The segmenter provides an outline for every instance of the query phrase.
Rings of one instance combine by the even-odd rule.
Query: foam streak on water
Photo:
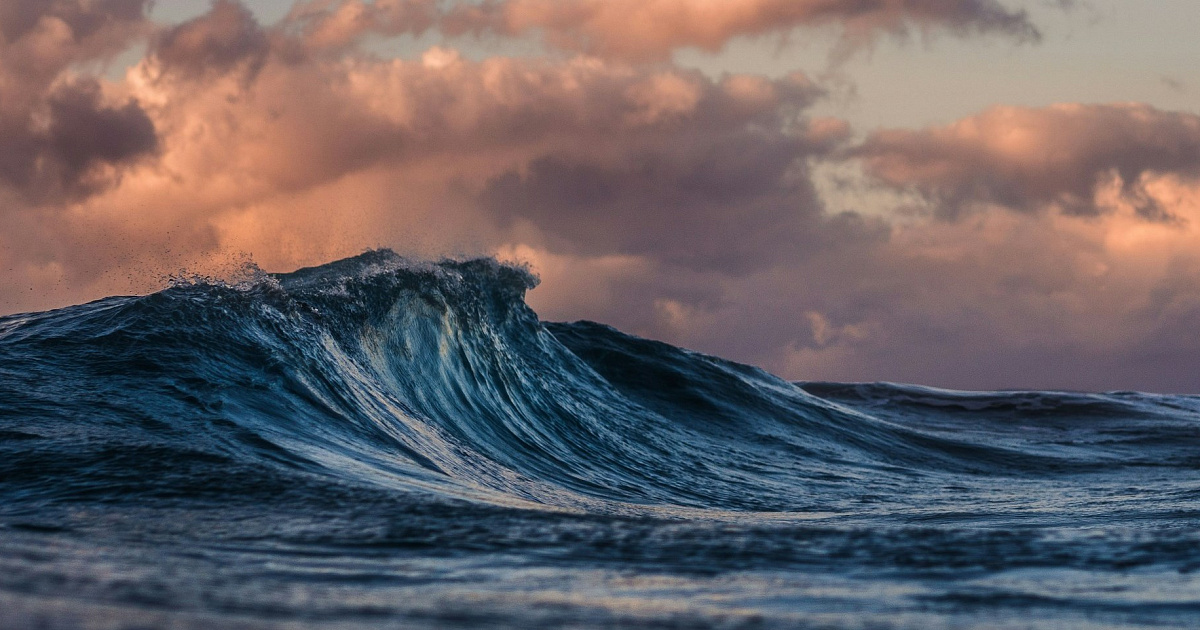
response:
[[[1200,625],[1200,398],[1129,393],[1085,394],[1046,392],[965,393],[886,384],[787,383],[760,370],[630,336],[595,323],[543,324],[522,301],[535,280],[523,270],[487,260],[417,264],[383,250],[325,266],[240,283],[182,282],[160,293],[0,319],[0,628],[721,627],[938,628],[1144,628]]]

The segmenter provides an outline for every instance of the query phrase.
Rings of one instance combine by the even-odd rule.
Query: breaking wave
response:
[[[428,263],[378,251],[289,274],[259,274],[241,283],[182,282],[151,296],[111,298],[62,310],[0,318],[0,495],[7,531],[57,531],[45,518],[56,509],[216,510],[225,522],[288,510],[353,510],[382,495],[412,505],[457,505],[488,514],[560,514],[562,518],[664,519],[668,522],[727,522],[742,527],[793,527],[816,519],[838,533],[825,550],[853,548],[838,527],[866,528],[877,535],[839,575],[879,563],[911,543],[905,527],[983,527],[992,532],[1024,527],[1111,523],[1115,509],[1126,522],[1188,523],[1200,460],[1199,399],[1134,393],[958,392],[888,384],[790,383],[762,370],[628,335],[595,322],[543,323],[522,299],[537,281],[527,270],[488,259]],[[1119,490],[1176,474],[1169,492],[1148,498]],[[1157,561],[1183,566],[1198,553],[1175,550]],[[732,556],[752,565],[765,561],[747,548]],[[1074,558],[1103,558],[1108,552],[1086,546]],[[712,529],[688,549],[712,549]],[[253,538],[278,540],[260,523]],[[961,530],[943,530],[951,547]],[[605,555],[588,546],[589,563]]]

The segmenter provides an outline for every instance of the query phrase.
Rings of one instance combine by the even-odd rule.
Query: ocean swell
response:
[[[189,279],[149,296],[111,298],[55,311],[0,318],[0,628],[217,627],[440,627],[1029,627],[1030,618],[1054,628],[1181,626],[1200,617],[1200,546],[1194,533],[1200,517],[1200,397],[1130,393],[960,392],[885,383],[790,383],[755,368],[622,333],[601,323],[542,323],[522,299],[537,281],[527,270],[488,259],[424,262],[378,251],[290,274],[251,273],[239,283]]]
[[[55,463],[32,467],[69,483],[58,491],[67,495],[121,488],[200,495],[218,488],[210,477],[234,476],[239,467],[262,471],[245,475],[285,478],[293,470],[402,489],[416,489],[484,501],[582,511],[639,512],[647,508],[767,512],[834,512],[850,509],[844,497],[862,484],[901,484],[916,476],[955,474],[1012,476],[1094,470],[1117,462],[1121,440],[1073,445],[959,432],[935,421],[939,413],[960,424],[1044,411],[1051,423],[1104,416],[1161,418],[1153,401],[1120,395],[998,394],[985,397],[889,386],[845,386],[787,383],[760,370],[631,336],[596,323],[543,324],[522,300],[537,281],[528,271],[488,259],[414,263],[385,250],[295,273],[262,276],[236,285],[212,282],[182,283],[152,296],[111,299],[43,314],[8,317],[0,334],[5,414],[19,419],[7,429],[11,435],[67,438],[43,455]],[[183,488],[158,468],[186,468]]]

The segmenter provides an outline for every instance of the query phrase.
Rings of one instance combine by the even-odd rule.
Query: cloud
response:
[[[740,275],[674,265],[648,256],[626,257],[621,265],[604,266],[604,256],[578,254],[565,257],[542,249],[525,253],[539,269],[550,269],[529,299],[549,319],[591,318],[643,335],[761,365],[788,378],[811,380],[885,380],[974,389],[1009,388],[1134,389],[1193,392],[1200,344],[1192,332],[1200,319],[1200,187],[1167,176],[1149,185],[1157,199],[1183,220],[1173,223],[1147,221],[1128,205],[1101,217],[1001,212],[980,213],[952,222],[930,219],[872,222],[860,216],[858,236],[799,260],[761,267]],[[576,297],[578,282],[586,283],[588,296]],[[874,226],[876,239],[861,237]]]
[[[756,363],[791,378],[843,380],[879,379],[968,388],[1009,387],[1194,391],[1200,344],[1191,332],[1200,321],[1200,152],[1196,148],[1197,116],[1134,104],[1094,105],[1069,104],[1039,109],[1001,107],[941,128],[879,132],[842,154],[858,157],[869,175],[898,192],[917,192],[940,208],[937,215],[841,215],[852,228],[835,238],[835,219],[825,211],[803,226],[807,239],[835,243],[793,258],[767,258],[752,268],[690,266],[685,258],[663,256],[664,247],[628,252],[625,264],[610,268],[599,264],[613,244],[568,253],[543,246],[529,256],[553,272],[530,298],[548,318],[574,318],[571,302],[554,294],[579,271],[591,272],[589,316],[650,337]]]
[[[156,39],[152,53],[164,71],[195,77],[210,73],[224,73],[242,65],[251,76],[264,64],[270,47],[267,35],[246,7],[232,0],[216,0],[208,13],[164,31]]]
[[[10,45],[37,34],[44,29],[51,29],[58,25],[65,27],[69,33],[69,44],[79,44],[91,40],[107,38],[131,25],[141,22],[150,0],[10,0],[0,7],[0,31],[6,43]]]
[[[1200,117],[1190,113],[1161,111],[1146,104],[1062,104],[1043,108],[997,107],[947,126],[920,130],[887,130],[874,133],[852,153],[863,162],[868,173],[892,188],[913,190],[932,202],[943,215],[952,215],[989,203],[1024,212],[1055,208],[1068,213],[1089,215],[1107,212],[1112,206],[1103,193],[1114,185],[1120,189],[1119,199],[1132,204],[1147,218],[1168,218],[1169,212],[1146,193],[1145,183],[1159,174],[1200,175]]]
[[[152,122],[136,101],[130,100],[119,106],[103,105],[100,87],[95,81],[81,80],[63,85],[49,95],[48,104],[50,122],[44,137],[38,139],[45,143],[34,162],[44,171],[56,170],[57,187],[63,189],[88,185],[83,180],[90,169],[97,165],[119,166],[151,153],[157,148],[157,136]]]
[[[621,117],[628,131],[605,151],[558,148],[490,180],[480,195],[486,210],[504,220],[530,223],[548,237],[548,244],[557,251],[601,255],[639,255],[696,268],[746,270],[783,259],[794,258],[822,245],[822,205],[812,184],[808,158],[821,156],[848,136],[848,128],[798,119],[795,112],[807,106],[820,93],[805,77],[795,76],[774,82],[752,77],[730,77],[717,84],[693,73],[659,73],[630,82],[623,91],[627,109]]]
[[[417,32],[428,22],[421,2],[361,5],[351,1],[306,3],[277,25],[261,26],[243,6],[225,0],[193,21],[151,32],[142,4],[50,3],[19,5],[23,21],[7,22],[0,66],[9,87],[0,108],[0,311],[40,309],[112,294],[155,289],[169,271],[218,271],[246,252],[265,268],[285,270],[387,245],[416,256],[493,253],[530,260],[544,277],[530,301],[546,319],[596,319],[633,332],[760,365],[795,379],[887,379],[966,387],[1121,387],[1190,390],[1200,359],[1200,210],[1196,115],[1131,104],[996,108],[946,127],[876,132],[856,144],[845,121],[809,116],[825,91],[807,77],[711,76],[673,66],[584,55],[468,60],[450,48],[432,47],[417,59],[385,59],[361,51],[353,43],[372,33]],[[885,190],[925,197],[941,214],[893,213],[874,190],[863,212],[842,211],[848,200],[821,197],[820,169],[856,165]],[[150,44],[147,56],[118,80],[89,76],[87,65],[141,40]],[[859,3],[865,13],[940,5]],[[70,8],[106,17],[83,21]]]
[[[74,1],[60,0],[35,2],[22,0],[0,5],[0,86],[4,86],[0,104],[0,186],[26,203],[51,203],[88,194],[114,182],[123,167],[154,151],[158,143],[153,125],[136,100],[106,95],[99,81],[89,77],[71,77],[72,66],[106,58],[117,53],[148,30],[143,15],[148,2],[131,0]]]
[[[696,72],[631,68],[583,58],[564,62],[498,58],[472,63],[448,49],[433,48],[417,61],[377,60],[366,57],[269,61],[251,86],[216,75],[191,77],[181,81],[157,82],[159,60],[153,57],[136,73],[142,88],[134,92],[145,102],[153,104],[157,125],[170,133],[168,162],[187,159],[186,167],[203,172],[236,164],[239,177],[267,190],[303,190],[374,165],[467,158],[464,164],[486,162],[498,169],[524,168],[534,158],[618,160],[636,150],[648,155],[684,149],[672,144],[685,141],[701,145],[735,137],[771,139],[763,129],[794,125],[791,153],[776,155],[785,164],[831,141],[828,131],[809,141],[798,113],[821,92],[800,75],[777,80],[743,77],[717,83]],[[482,172],[471,169],[459,179],[478,180]]]
[[[405,242],[434,256],[454,251],[488,252],[518,241],[569,254],[640,255],[700,268],[728,267],[747,271],[827,245],[824,235],[810,236],[809,227],[824,222],[807,165],[847,141],[847,125],[833,119],[809,120],[803,114],[824,92],[800,73],[774,80],[745,74],[718,78],[678,68],[630,65],[583,57],[569,59],[497,58],[471,62],[450,49],[433,47],[417,60],[382,59],[353,51],[310,53],[307,30],[261,26],[241,5],[215,2],[209,13],[154,36],[148,56],[119,83],[106,88],[45,98],[74,122],[48,126],[60,132],[63,169],[89,170],[101,162],[120,172],[40,218],[23,217],[19,259],[53,261],[58,285],[93,294],[113,285],[105,269],[133,265],[173,272],[176,264],[202,266],[237,251],[251,251],[262,264],[281,268],[355,253],[363,247]],[[611,191],[583,204],[574,185]],[[322,5],[335,13],[345,3]]]
[[[308,50],[337,51],[353,44],[364,35],[373,34],[388,36],[407,34],[419,35],[436,25],[440,15],[436,0],[376,0],[370,3],[359,0],[310,0],[306,2],[298,2],[281,24],[281,28],[299,36]]]
[[[691,47],[717,52],[735,37],[785,34],[797,28],[834,24],[842,26],[848,40],[861,43],[881,33],[903,33],[910,29],[944,30],[960,35],[994,32],[1024,40],[1037,39],[1041,36],[1024,11],[1010,9],[996,0],[731,0],[720,3],[691,0],[487,0],[480,4],[460,4],[446,14],[442,27],[448,32],[521,36],[538,32],[550,46],[572,52],[641,61],[667,58],[675,50]]]
[[[121,52],[135,38],[146,33],[149,27],[144,15],[150,0],[11,0],[0,5],[0,79],[6,90],[4,107],[23,106],[38,98],[43,90],[62,72],[71,65],[102,58]]]

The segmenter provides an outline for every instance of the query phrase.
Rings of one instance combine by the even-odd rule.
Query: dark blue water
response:
[[[491,260],[416,264],[384,251],[290,274],[257,277],[239,284],[187,283],[145,297],[118,297],[62,310],[0,319],[0,628],[746,627],[889,628],[1126,628],[1200,626],[1200,398],[1130,393],[1082,394],[1047,392],[964,393],[885,384],[788,383],[763,371],[634,337],[595,323],[543,324],[522,301],[532,276]]]

